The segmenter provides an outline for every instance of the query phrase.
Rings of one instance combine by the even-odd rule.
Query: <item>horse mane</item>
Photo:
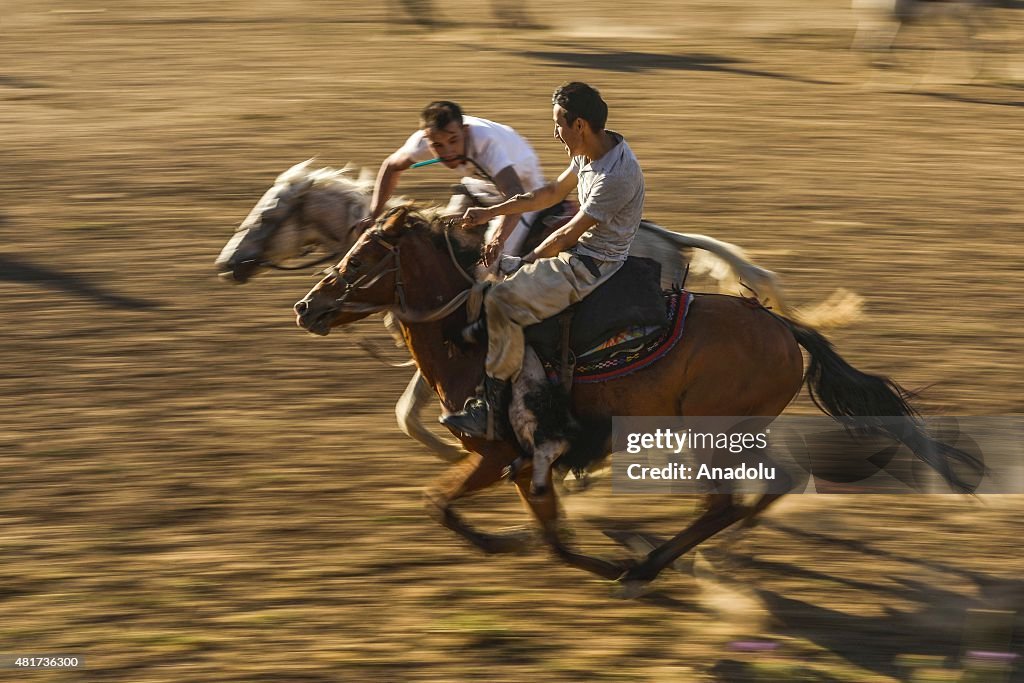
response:
[[[480,260],[483,246],[484,226],[467,229],[454,225],[453,217],[441,214],[441,207],[433,206],[422,207],[410,202],[392,208],[385,216],[402,209],[408,210],[403,223],[406,230],[427,236],[435,247],[442,252],[447,252],[449,243],[457,261],[463,269],[470,272]]]
[[[310,166],[315,159],[312,158],[293,166],[282,173],[275,179],[275,184],[282,184],[293,185],[305,182],[309,182],[311,186],[329,189],[344,193],[365,196],[372,192],[374,184],[372,173],[367,169],[362,169],[356,177],[352,178],[353,166],[347,165],[340,169],[325,167],[311,170]]]

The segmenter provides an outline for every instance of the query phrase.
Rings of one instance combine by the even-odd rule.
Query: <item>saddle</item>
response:
[[[661,334],[668,325],[668,317],[660,283],[661,267],[658,262],[648,258],[630,257],[615,274],[578,303],[558,314],[524,330],[526,340],[546,364],[558,366],[564,383],[568,386],[572,379],[574,359],[601,345],[625,329],[639,327],[650,328],[652,336]],[[608,351],[614,351],[614,345]]]

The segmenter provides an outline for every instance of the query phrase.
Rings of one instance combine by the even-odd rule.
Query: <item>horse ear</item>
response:
[[[290,181],[298,177],[305,175],[307,170],[310,165],[317,158],[313,157],[293,166],[278,176],[275,182],[279,182]]]
[[[395,207],[387,212],[384,223],[381,229],[382,233],[396,237],[401,233],[405,226],[409,214],[413,208],[411,203],[407,203]]]

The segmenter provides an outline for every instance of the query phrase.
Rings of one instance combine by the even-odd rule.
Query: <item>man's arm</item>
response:
[[[570,166],[561,174],[557,180],[531,192],[517,194],[504,202],[488,208],[469,208],[464,215],[464,220],[467,225],[475,225],[486,222],[495,217],[522,213],[544,209],[563,201],[577,185],[577,175]]]
[[[530,254],[523,258],[526,263],[553,256],[576,245],[580,237],[588,230],[619,211],[631,197],[635,196],[637,187],[618,178],[605,176],[600,178],[591,186],[588,196],[577,213],[569,223],[553,233]]]
[[[494,178],[495,185],[506,199],[522,194],[525,192],[520,178],[514,167],[510,165],[501,170]]]
[[[401,149],[396,151],[383,161],[376,179],[370,207],[369,219],[375,220],[383,213],[388,200],[392,197],[397,186],[400,174],[406,170],[412,165],[413,161],[406,152]]]
[[[500,171],[494,178],[497,189],[502,193],[503,197],[507,199],[524,193],[524,189],[520,178],[514,167],[510,165]],[[497,232],[494,237],[495,248],[499,250],[511,234],[521,217],[521,213],[513,213],[505,215]]]
[[[597,220],[585,213],[580,211],[564,226],[556,230],[531,252],[523,257],[523,262],[532,263],[541,258],[547,258],[557,256],[560,252],[565,251],[575,246],[581,236],[588,230],[598,224]]]

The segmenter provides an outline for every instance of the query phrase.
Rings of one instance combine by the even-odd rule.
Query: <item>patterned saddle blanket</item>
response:
[[[573,378],[574,383],[598,383],[620,378],[641,370],[655,363],[671,351],[682,337],[689,308],[693,300],[693,294],[684,290],[663,291],[663,296],[668,322],[666,327],[637,325],[624,329],[605,341],[575,357],[575,364]],[[541,361],[550,380],[556,384],[561,380],[558,360],[541,357]]]

